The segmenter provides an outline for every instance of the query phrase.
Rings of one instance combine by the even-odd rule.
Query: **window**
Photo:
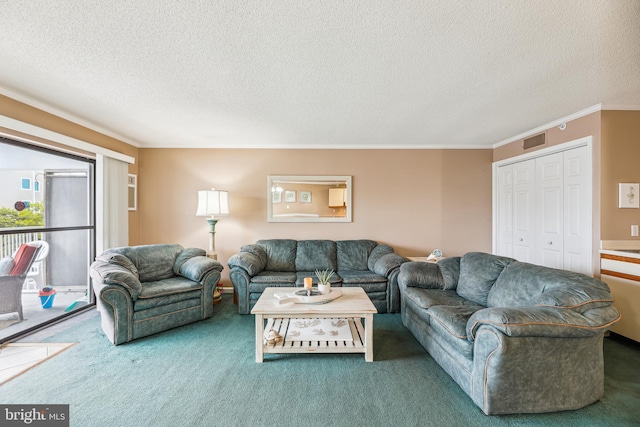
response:
[[[21,178],[21,189],[24,190],[30,190],[31,188],[31,180],[28,178]]]
[[[95,160],[34,146],[0,137],[0,187],[7,190],[0,192],[0,259],[11,255],[24,243],[32,241],[41,241],[46,243],[48,254],[41,262],[33,265],[22,288],[21,299],[24,320],[0,330],[0,343],[65,317],[93,302],[93,296],[90,288],[88,268],[95,256],[96,237],[95,218]],[[39,296],[44,288],[52,288],[56,290],[52,303],[52,310],[43,310]],[[20,181],[20,188],[9,184]],[[11,315],[4,313],[0,316]]]

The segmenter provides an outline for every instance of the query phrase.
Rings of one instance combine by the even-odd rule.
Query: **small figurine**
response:
[[[265,345],[274,345],[278,342],[282,341],[283,337],[277,332],[273,329],[270,329],[265,335],[264,337]]]

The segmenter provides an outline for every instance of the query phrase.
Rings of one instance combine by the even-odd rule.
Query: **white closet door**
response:
[[[564,265],[563,230],[564,213],[563,184],[563,153],[558,153],[536,158],[536,201],[535,214],[537,218],[536,246],[536,263],[544,266],[562,269]]]
[[[535,254],[533,249],[535,244],[535,214],[534,210],[535,184],[535,161],[532,159],[526,161],[520,162],[513,165],[513,253],[511,256],[519,261],[533,263],[535,262]]]
[[[593,229],[592,145],[591,136],[568,143],[565,149],[558,147],[559,151],[533,154],[525,160],[495,166],[494,170],[495,212],[495,254],[512,257],[520,261],[592,275]]]
[[[513,257],[513,171],[513,165],[506,165],[498,168],[498,209],[497,228],[498,232],[497,241],[497,250],[496,254],[502,256]]]
[[[589,152],[587,147],[578,147],[564,153],[564,244],[564,269],[591,275],[592,273],[591,252],[592,248],[591,233],[592,222],[590,174],[588,170],[589,158]]]

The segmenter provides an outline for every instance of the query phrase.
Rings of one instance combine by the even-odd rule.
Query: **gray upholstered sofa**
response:
[[[336,273],[331,279],[332,287],[349,286],[358,286],[363,288],[377,309],[379,313],[398,312],[400,307],[397,280],[399,266],[408,260],[394,252],[393,247],[370,240],[346,240],[342,241],[322,240],[309,240],[274,239],[259,241],[253,244],[243,246],[240,251],[229,259],[230,276],[238,302],[239,314],[248,314],[266,287],[302,287],[304,277],[311,277],[316,285],[315,270],[333,269]]]
[[[223,267],[219,262],[205,256],[206,252],[202,249],[192,248],[184,249],[180,244],[156,244],[108,249],[89,267],[94,291],[97,298],[97,307],[101,314],[102,328],[110,341],[116,345],[172,328],[211,317],[213,306],[213,290],[218,284]]]
[[[547,412],[580,408],[596,401],[603,395],[604,383],[603,354],[603,338],[605,331],[619,319],[608,287],[604,282],[581,274],[534,265],[484,253],[475,252],[459,257],[441,259],[437,264],[412,262],[401,265],[398,281],[401,295],[401,315],[404,324],[432,356],[486,414],[525,413]]]

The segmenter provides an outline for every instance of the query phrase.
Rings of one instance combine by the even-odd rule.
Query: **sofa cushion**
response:
[[[12,257],[6,257],[1,260],[0,261],[0,276],[8,275],[15,265],[14,260]]]
[[[369,270],[368,260],[371,253],[376,246],[378,246],[377,242],[370,240],[345,240],[336,242],[337,254],[337,269],[342,271],[347,270],[351,270],[364,271]]]
[[[470,317],[476,312],[485,307],[478,305],[458,305],[456,306],[435,306],[429,309],[429,314],[431,318],[430,323],[436,333],[458,350],[466,357],[471,359],[473,352],[473,343],[467,338],[467,323]]]
[[[286,284],[289,286],[294,286],[296,279],[296,273],[286,271],[282,272],[278,271],[264,271],[251,278],[251,283],[263,283],[270,284],[268,283],[279,284]]]
[[[134,311],[138,311],[191,299],[200,299],[202,295],[202,284],[180,277],[174,277],[167,279],[144,283],[142,287],[142,291],[134,305]]]
[[[363,282],[359,283],[342,283],[342,287],[360,287],[366,292],[370,299],[373,299],[371,295],[374,293],[386,294],[387,286],[386,282]]]
[[[515,261],[506,268],[489,294],[488,307],[500,307],[542,305],[570,308],[580,312],[591,309],[610,305],[613,299],[606,284],[600,280],[583,274]]]
[[[387,288],[387,278],[374,273],[370,271],[361,271],[348,270],[344,271],[339,271],[339,274],[342,278],[342,287],[361,287],[371,299],[373,299],[372,295],[378,293],[386,294]]]
[[[481,305],[487,306],[487,297],[493,286],[505,267],[516,260],[513,259],[480,252],[469,252],[462,257],[460,261],[460,275],[456,289],[458,294],[462,297]]]
[[[295,261],[295,271],[333,270],[337,270],[336,259],[336,242],[328,240],[302,240],[297,242],[297,251]]]
[[[427,309],[432,307],[441,305],[448,306],[476,306],[476,304],[463,298],[457,294],[455,290],[429,289],[425,289],[412,287],[404,288],[403,296],[415,302],[415,304],[421,308]]]
[[[346,270],[338,271],[338,273],[342,278],[343,284],[351,284],[356,285],[368,283],[383,283],[386,285],[387,281],[386,277],[376,274],[368,270],[362,271]]]
[[[150,245],[146,245],[125,247],[109,249],[107,253],[117,253],[123,255],[129,259],[137,269],[139,280],[143,282],[155,281],[173,277],[174,275],[173,269],[177,256],[184,248],[178,244],[154,244]]]
[[[264,249],[267,256],[267,262],[264,270],[280,272],[296,272],[296,265],[297,241],[289,239],[273,239],[271,240],[259,240],[256,244]]]
[[[276,282],[272,283],[266,282],[250,282],[248,286],[248,294],[251,300],[258,300],[261,295],[266,289],[270,287],[283,288],[293,287],[295,283],[289,282]]]

